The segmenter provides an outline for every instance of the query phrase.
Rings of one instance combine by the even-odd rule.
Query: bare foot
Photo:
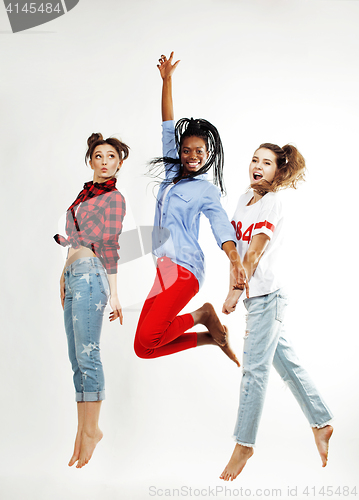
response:
[[[223,327],[213,307],[210,303],[205,303],[202,307],[195,312],[191,313],[194,320],[194,325],[199,323],[205,325],[213,339],[218,345],[222,346],[226,345],[226,334],[223,329]]]
[[[240,364],[234,352],[230,346],[229,344],[228,335],[228,330],[227,326],[223,325],[223,329],[225,333],[226,342],[225,345],[221,346],[222,345],[219,346],[222,350],[231,360],[235,362],[238,367],[240,367]]]
[[[81,447],[80,453],[76,467],[77,468],[81,468],[88,463],[92,456],[94,450],[99,441],[102,439],[103,435],[102,431],[98,428],[92,435],[88,433],[84,430],[82,434]]]
[[[213,338],[208,331],[204,332],[197,332],[197,346],[208,345],[214,345],[221,348],[222,351],[233,361],[239,366],[241,366],[235,354],[231,348],[228,342],[228,336],[227,338],[228,331],[227,327],[223,326],[224,331],[226,336],[226,344],[223,346],[219,346],[217,342]]]
[[[68,464],[70,466],[74,465],[74,463],[78,460],[80,455],[81,443],[82,431],[78,430],[75,441],[74,450],[73,454]]]
[[[328,454],[329,440],[333,432],[333,428],[331,425],[327,425],[326,427],[320,428],[313,427],[312,429],[314,434],[315,442],[321,458],[322,460],[322,467],[325,467],[327,464]]]
[[[246,464],[247,460],[252,456],[254,452],[252,447],[243,446],[237,443],[234,450],[230,460],[219,478],[228,481],[233,481],[241,472]]]

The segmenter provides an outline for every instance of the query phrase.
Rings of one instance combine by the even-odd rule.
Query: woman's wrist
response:
[[[234,289],[233,289],[228,292],[228,294],[226,300],[234,298],[239,298],[242,293],[242,290]]]

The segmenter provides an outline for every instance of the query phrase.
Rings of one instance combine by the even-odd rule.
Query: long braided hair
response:
[[[169,182],[175,182],[179,180],[183,177],[184,168],[180,161],[181,153],[181,149],[184,139],[188,137],[198,137],[204,140],[209,155],[205,165],[195,172],[189,173],[187,177],[195,177],[207,172],[213,165],[213,178],[214,184],[218,186],[223,194],[225,191],[223,176],[223,171],[224,157],[223,148],[220,136],[216,127],[206,120],[202,119],[193,119],[183,118],[176,122],[175,131],[175,136],[176,146],[179,158],[163,157],[154,158],[150,163],[150,174],[159,166],[165,164],[171,165],[176,174]]]

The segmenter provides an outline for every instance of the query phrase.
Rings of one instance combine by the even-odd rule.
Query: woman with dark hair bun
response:
[[[93,171],[93,181],[86,182],[82,190],[67,211],[66,224],[67,238],[58,234],[54,236],[56,243],[69,248],[66,263],[60,279],[60,293],[68,344],[69,357],[72,365],[78,416],[78,426],[73,455],[69,462],[69,467],[77,462],[76,468],[80,468],[88,463],[97,444],[103,437],[98,425],[101,403],[105,396],[103,369],[100,356],[100,336],[105,307],[108,301],[112,309],[109,319],[113,321],[118,318],[121,324],[123,320],[122,311],[117,292],[117,266],[119,245],[118,241],[126,208],[124,198],[116,188],[116,175],[129,154],[128,146],[115,138],[103,139],[102,134],[92,134],[88,140],[88,149],[85,157]]]
[[[248,459],[252,456],[265,396],[270,369],[272,364],[289,387],[299,404],[312,429],[323,467],[327,465],[328,445],[333,429],[329,423],[332,417],[331,413],[308,374],[302,367],[284,331],[283,323],[287,300],[280,275],[281,263],[280,253],[283,235],[283,215],[282,206],[277,192],[281,189],[297,187],[298,182],[304,180],[305,160],[296,147],[288,144],[282,148],[274,144],[264,143],[254,153],[249,168],[251,188],[239,198],[238,205],[232,221],[236,233],[237,247],[250,282],[249,297],[243,300],[247,311],[243,353],[243,374],[241,383],[239,408],[234,433],[236,444],[231,458],[220,477],[226,481],[235,479],[243,469]],[[235,309],[242,291],[233,289],[233,279],[230,274],[229,292],[223,307],[223,313],[230,314]]]
[[[232,263],[233,277],[233,286],[242,290],[247,287],[244,269],[235,247],[235,235],[226,213],[220,204],[220,190],[224,192],[223,173],[223,152],[221,140],[216,128],[206,120],[182,118],[174,127],[174,118],[172,96],[172,75],[179,62],[173,63],[173,51],[168,59],[162,54],[158,66],[163,82],[162,93],[163,157],[156,159],[152,162],[154,166],[164,165],[165,177],[158,190],[153,236],[153,252],[157,258],[157,272],[155,281],[142,309],[137,328],[134,346],[136,354],[142,358],[154,358],[167,355],[198,346],[208,344],[219,345],[226,355],[239,366],[238,360],[228,344],[227,329],[221,324],[212,305],[207,303],[193,313],[177,315],[198,291],[204,279],[204,256],[198,242],[199,222],[201,212],[209,219],[213,233],[218,244],[225,252]],[[186,331],[198,324],[204,324],[209,331],[199,333]],[[213,166],[214,181],[220,189],[208,182],[206,172]]]

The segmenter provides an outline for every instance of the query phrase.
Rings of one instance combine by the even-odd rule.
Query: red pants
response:
[[[171,354],[197,346],[197,333],[193,332],[184,333],[194,325],[192,314],[177,315],[198,291],[199,287],[198,281],[192,273],[186,269],[173,263],[168,257],[158,258],[156,279],[142,309],[137,328],[134,344],[135,353],[141,358],[154,358]]]

